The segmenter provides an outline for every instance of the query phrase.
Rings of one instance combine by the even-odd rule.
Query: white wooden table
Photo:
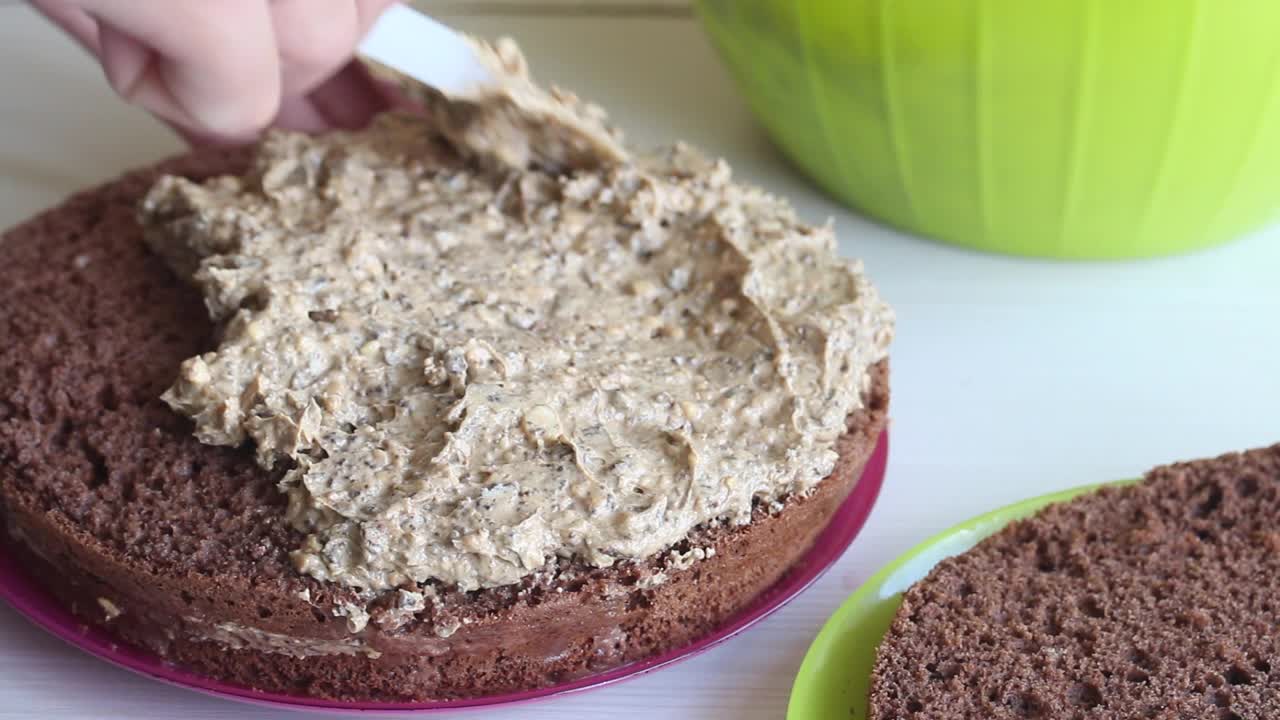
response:
[[[685,664],[609,688],[522,708],[516,713],[481,713],[470,717],[597,718],[780,718],[801,656],[822,622],[871,572],[921,539],[958,521],[1019,499],[1079,484],[1134,476],[1152,464],[1280,441],[1280,231],[1263,234],[1193,257],[1124,264],[1059,264],[979,255],[908,237],[859,218],[820,195],[781,158],[758,129],[698,27],[678,3],[532,3],[474,1],[447,17],[457,25],[482,34],[512,33],[522,41],[538,74],[601,102],[640,144],[683,138],[729,159],[740,177],[787,195],[812,222],[835,216],[843,253],[865,258],[870,272],[899,313],[899,338],[893,350],[893,445],[887,485],[865,531],[835,568],[805,594],[754,629]],[[177,141],[147,116],[114,100],[95,66],[23,5],[0,1],[0,226],[9,226],[79,188],[180,149]],[[171,718],[294,717],[195,695],[132,675],[69,649],[0,606],[0,718]]]

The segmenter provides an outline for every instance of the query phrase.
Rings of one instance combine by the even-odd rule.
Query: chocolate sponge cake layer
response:
[[[877,653],[868,716],[877,720],[969,718],[1043,718],[1260,720],[1280,715],[1280,451],[1280,446],[1155,469],[1138,485],[1103,489],[1050,507],[1033,518],[1012,524],[963,555],[945,561],[906,593],[894,622]]]
[[[161,172],[197,178],[244,169],[247,153],[201,150],[81,194],[5,234],[0,243],[0,500],[8,532],[29,550],[25,561],[84,619],[205,675],[261,689],[345,700],[405,700],[478,696],[543,686],[642,658],[688,642],[713,628],[772,584],[806,551],[858,478],[886,422],[888,382],[885,364],[876,367],[864,410],[850,417],[837,468],[812,494],[790,499],[779,513],[758,507],[749,526],[702,526],[668,555],[602,569],[563,559],[518,584],[468,593],[429,587],[423,609],[399,607],[393,590],[367,604],[350,588],[322,583],[296,572],[287,555],[302,539],[286,522],[277,476],[259,469],[250,450],[202,445],[191,436],[191,425],[158,400],[184,359],[214,347],[217,337],[198,296],[144,248],[135,218],[137,201]]]

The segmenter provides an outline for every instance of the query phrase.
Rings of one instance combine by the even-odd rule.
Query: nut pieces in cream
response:
[[[235,446],[251,440],[263,467],[284,466],[289,518],[307,537],[293,555],[299,570],[321,579],[375,591],[432,579],[468,590],[516,582],[556,556],[574,556],[598,566],[656,555],[707,521],[748,522],[754,500],[773,501],[807,491],[832,471],[847,415],[860,407],[870,365],[885,357],[893,318],[855,262],[836,256],[831,229],[803,225],[786,202],[730,179],[729,167],[681,145],[562,174],[469,161],[422,117],[387,114],[365,131],[311,137],[276,132],[263,143],[250,173],[198,183],[167,176],[154,187],[141,209],[149,243],[203,293],[210,315],[222,325],[217,349],[186,361],[164,400],[192,420],[201,442]]]
[[[433,120],[437,131],[470,156],[489,166],[522,169],[533,166],[553,172],[594,168],[625,162],[629,157],[621,142],[621,134],[607,124],[605,112],[598,106],[582,100],[572,93],[556,87],[544,88],[532,81],[523,55],[510,38],[503,38],[492,44],[476,42],[476,58],[485,64],[496,81],[495,86],[475,89],[470,94],[448,96],[379,65],[373,68],[396,81],[406,96],[420,104]]]

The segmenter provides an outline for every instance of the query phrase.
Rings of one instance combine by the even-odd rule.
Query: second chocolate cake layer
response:
[[[945,561],[906,593],[892,627],[878,651],[871,695],[871,718],[877,720],[971,718],[1195,718],[1237,720],[1280,717],[1280,516],[1280,447],[1157,468],[1140,485],[1106,488],[1048,508],[1029,520],[1014,523],[968,552]]]

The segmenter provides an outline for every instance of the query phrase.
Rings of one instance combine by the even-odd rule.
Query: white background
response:
[[[639,145],[682,137],[732,161],[738,176],[791,197],[805,218],[818,223],[834,216],[844,254],[861,257],[900,317],[898,339],[893,349],[892,456],[885,491],[864,532],[834,569],[798,600],[747,633],[687,663],[617,686],[506,712],[468,714],[474,718],[779,718],[804,650],[825,618],[874,570],[931,533],[987,510],[1055,489],[1137,475],[1151,465],[1280,441],[1280,233],[1262,234],[1192,257],[1122,264],[1061,264],[981,255],[911,238],[870,223],[830,202],[799,177],[762,136],[696,24],[675,2],[607,5],[475,1],[448,19],[481,34],[510,33],[521,39],[538,74],[604,104]],[[95,66],[23,5],[0,3],[0,227],[12,225],[77,189],[180,149],[176,140],[149,118],[113,99]],[[0,606],[0,718],[166,718],[293,717],[196,695],[131,675],[63,646]]]

